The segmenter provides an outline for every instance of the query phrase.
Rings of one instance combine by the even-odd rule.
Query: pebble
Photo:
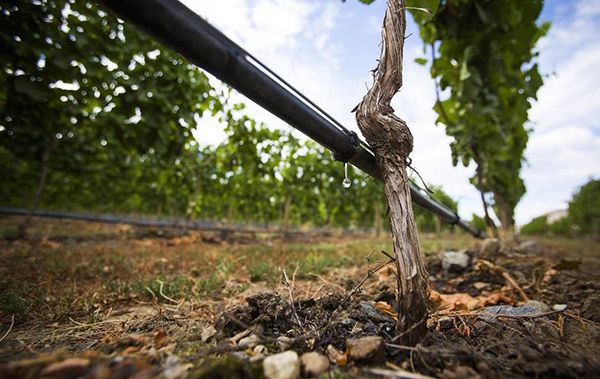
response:
[[[437,320],[437,327],[436,329],[440,331],[446,331],[451,329],[455,327],[455,321],[453,317],[442,317]]]
[[[254,347],[253,351],[257,354],[268,354],[268,350],[266,346],[264,345],[258,345]]]
[[[296,341],[292,338],[287,337],[283,336],[279,336],[281,337],[277,337],[276,341],[277,345],[282,349],[280,350],[286,350],[290,348],[293,344]]]
[[[253,348],[258,345],[260,341],[259,337],[253,334],[249,336],[241,339],[237,345],[241,348]]]
[[[544,303],[540,301],[534,300],[530,300],[523,304],[524,307],[529,307],[537,309],[542,312],[546,312],[550,311],[550,307]]]
[[[217,332],[217,331],[213,326],[204,327],[201,333],[201,340],[202,342],[206,342],[214,336]]]
[[[295,351],[287,351],[282,353],[277,354],[266,357],[263,361],[263,369],[265,377],[269,379],[295,379],[300,377],[300,361],[298,355]]]
[[[487,314],[507,315],[516,316],[536,316],[545,313],[537,308],[529,306],[518,306],[516,307],[508,305],[500,305],[498,306],[488,306],[481,310],[480,313]],[[498,318],[493,316],[480,316],[480,320],[475,323],[475,328],[479,329],[486,328],[491,324],[494,324],[499,322]],[[526,318],[521,320],[522,325],[531,333],[536,329],[536,321],[539,319],[533,318],[530,319]]]
[[[564,311],[567,307],[567,305],[565,304],[555,304],[552,306],[552,310],[555,311]]]
[[[469,266],[470,261],[470,257],[465,249],[461,251],[445,251],[442,261],[442,268],[446,271],[454,270],[461,271],[465,269]]]
[[[537,315],[543,312],[538,309],[533,307],[527,306],[520,306],[516,307],[508,305],[500,305],[496,306],[489,306],[484,308],[480,313],[484,313],[506,315],[522,316],[527,315]]]
[[[374,363],[383,361],[385,358],[385,350],[383,338],[378,336],[371,336],[346,340],[346,348],[348,349],[349,355],[355,361]]]
[[[341,366],[345,366],[347,362],[347,356],[332,345],[328,345],[327,348],[327,353],[329,358],[331,362],[341,367]]]
[[[328,358],[321,354],[317,352],[309,352],[303,354],[300,358],[304,374],[308,376],[317,376],[326,371],[329,370],[330,364]]]
[[[389,315],[382,313],[370,303],[365,301],[361,301],[360,304],[361,309],[369,319],[375,322],[395,322]]]

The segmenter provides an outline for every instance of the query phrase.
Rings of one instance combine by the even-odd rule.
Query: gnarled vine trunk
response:
[[[385,193],[388,202],[396,264],[398,287],[398,317],[396,331],[402,344],[416,344],[426,334],[427,300],[429,295],[428,278],[421,255],[409,188],[408,176],[406,171],[407,159],[413,148],[413,137],[405,122],[395,115],[390,103],[392,98],[402,86],[402,68],[403,48],[406,23],[404,0],[388,0],[382,33],[382,47],[379,64],[374,73],[374,83],[357,108],[356,118],[361,131],[374,151],[378,165],[384,177]]]
[[[515,241],[514,224],[514,206],[503,200],[500,194],[494,193],[496,201],[495,207],[499,220],[500,220],[501,228],[499,237],[506,241]]]

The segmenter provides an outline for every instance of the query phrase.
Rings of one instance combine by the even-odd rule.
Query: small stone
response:
[[[256,362],[263,360],[265,358],[265,354],[259,353],[252,356],[249,358],[249,362],[253,363]]]
[[[370,336],[354,339],[346,339],[346,345],[350,357],[356,361],[374,363],[383,361],[385,358],[385,351],[383,338],[378,336]]]
[[[522,242],[518,245],[516,250],[523,253],[535,255],[539,254],[542,252],[542,248],[534,241],[530,240]]]
[[[442,261],[442,266],[445,271],[462,271],[468,267],[470,262],[470,257],[465,249],[461,251],[449,251],[445,252]]]
[[[521,316],[529,316],[538,315],[542,313],[539,309],[527,306],[522,306],[516,307],[508,305],[501,305],[497,306],[490,306],[486,307],[479,312],[480,313],[485,314],[479,317],[482,320],[486,322],[476,322],[476,327],[481,327],[487,324],[492,324],[498,321],[495,316],[484,316],[487,314],[498,315]]]
[[[523,306],[537,309],[542,312],[546,312],[550,311],[550,307],[544,303],[540,301],[532,300],[530,300],[523,304]]]
[[[290,348],[292,348],[291,347],[295,341],[293,338],[285,337],[286,336],[281,336],[276,339],[277,346],[278,345],[281,349],[282,350],[286,350]]]
[[[475,282],[474,284],[473,282],[473,287],[477,289],[477,290],[481,290],[489,286],[489,283],[481,282]]]
[[[268,354],[268,350],[266,346],[264,345],[258,345],[254,347],[253,351],[257,354]]]
[[[282,353],[277,354],[266,357],[263,361],[263,369],[265,377],[269,379],[292,379],[299,378],[300,374],[300,361],[296,352],[292,351],[287,351]]]
[[[317,352],[309,352],[303,354],[300,358],[304,374],[308,376],[317,376],[325,371],[329,370],[330,364],[328,358],[321,354]]]
[[[244,338],[243,338],[238,342],[238,346],[241,348],[254,348],[261,341],[259,337],[253,334],[249,336]]]
[[[437,320],[437,328],[435,328],[439,331],[446,331],[452,329],[455,325],[455,321],[453,317],[442,317]]]
[[[347,363],[347,355],[343,353],[337,349],[332,345],[328,345],[327,348],[327,353],[329,358],[331,362],[341,367],[341,366],[345,366]]]
[[[565,304],[555,304],[552,306],[552,310],[555,311],[564,311],[567,307],[567,305]]]
[[[482,257],[493,257],[497,255],[499,253],[500,249],[500,242],[498,239],[494,238],[486,238],[482,244],[481,249],[481,253]]]
[[[48,366],[41,372],[41,376],[52,377],[79,377],[86,371],[90,364],[90,360],[85,358],[68,358],[63,361],[54,363]]]
[[[206,342],[214,336],[217,332],[217,331],[212,325],[204,328],[203,329],[201,333],[201,340],[202,342]]]
[[[361,309],[370,320],[374,322],[395,322],[392,318],[386,314],[382,313],[370,303],[365,301],[361,301],[360,304]]]

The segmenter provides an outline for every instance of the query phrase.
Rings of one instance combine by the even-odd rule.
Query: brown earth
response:
[[[478,242],[463,236],[421,236],[432,287],[428,336],[417,347],[400,346],[394,336],[395,279],[392,265],[373,270],[389,258],[378,251],[389,249],[387,241],[335,236],[292,241],[255,236],[252,241],[223,241],[208,234],[142,230],[123,227],[37,221],[34,238],[27,241],[0,240],[0,378],[73,377],[100,378],[261,377],[261,357],[287,349],[326,353],[330,345],[341,353],[332,366],[330,375],[409,377],[407,373],[444,378],[485,377],[596,377],[600,369],[600,249],[598,243],[570,240],[539,240],[527,253],[505,245],[497,255],[483,255]],[[346,338],[379,335],[386,341],[385,356],[381,361],[355,361],[346,353]],[[465,269],[442,269],[442,251],[469,247],[470,265]],[[527,299],[540,301],[526,305],[557,307],[520,314]],[[506,316],[495,314],[502,305],[519,313]],[[238,342],[253,335],[260,349]],[[15,219],[3,219],[0,228],[13,225]]]

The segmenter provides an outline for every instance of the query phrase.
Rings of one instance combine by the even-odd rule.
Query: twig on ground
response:
[[[295,283],[295,277],[298,270],[299,266],[297,265],[292,276],[292,282],[289,281],[287,274],[285,270],[281,268],[280,269],[283,274],[284,278],[284,285],[287,287],[290,299],[290,305],[292,309],[293,314],[300,329],[304,332],[304,327],[297,312],[295,305],[294,294],[293,294]]]
[[[64,329],[65,331],[67,330],[71,330],[81,328],[87,328],[94,327],[99,325],[124,322],[123,321],[125,320],[106,320],[88,324],[79,322],[69,317],[69,319],[72,323],[76,324],[76,326]]]
[[[173,299],[164,294],[163,291],[164,282],[160,280],[156,280],[159,284],[159,294],[164,298],[169,301],[173,302],[174,304],[178,304],[179,307],[180,303],[180,302]]]
[[[335,283],[329,281],[324,278],[320,275],[312,273],[307,274],[310,276],[314,276],[327,285],[337,288],[345,292],[346,290],[345,288]]]
[[[361,280],[345,297],[331,314],[330,318],[337,314],[337,313],[347,301],[349,301],[352,296],[361,289],[362,285],[374,274],[389,264],[395,262],[395,258],[392,258],[387,261],[381,263],[374,268],[370,268],[365,276]]]
[[[225,314],[225,317],[231,321],[239,326],[240,326],[248,332],[248,333],[239,338],[242,338],[246,336],[252,332],[257,336],[263,341],[270,339],[265,336],[259,331],[244,322],[243,322],[237,318],[229,314]],[[238,333],[238,335],[242,335],[240,334]],[[233,340],[233,337],[232,339],[229,340]]]
[[[13,314],[11,318],[11,323],[8,329],[4,335],[0,338],[0,342],[2,342],[8,335],[12,329],[14,325],[15,319],[15,315]]]
[[[438,350],[428,349],[418,344],[414,347],[409,346],[390,343],[385,343],[386,347],[400,350],[404,350],[412,352],[415,352],[419,354],[428,354],[444,356],[453,356],[464,355],[468,353],[457,351],[459,352],[454,352],[443,350]]]
[[[479,259],[476,261],[487,267],[493,271],[500,273],[507,283],[517,291],[521,297],[523,301],[529,301],[530,299],[524,291],[514,279],[507,271],[506,269],[489,261],[483,259]]]
[[[146,285],[145,289],[150,292],[153,298],[153,301],[156,301],[157,299],[157,297],[155,293],[147,286]]]
[[[596,325],[600,324],[600,323],[597,322],[580,316],[573,313],[565,310],[564,313],[564,315],[568,317],[581,322],[585,324],[586,323],[596,324]]]
[[[401,350],[414,351],[420,352],[421,349],[418,347],[413,347],[405,345],[394,344],[390,343],[388,343],[384,344],[388,347],[389,347]]]

